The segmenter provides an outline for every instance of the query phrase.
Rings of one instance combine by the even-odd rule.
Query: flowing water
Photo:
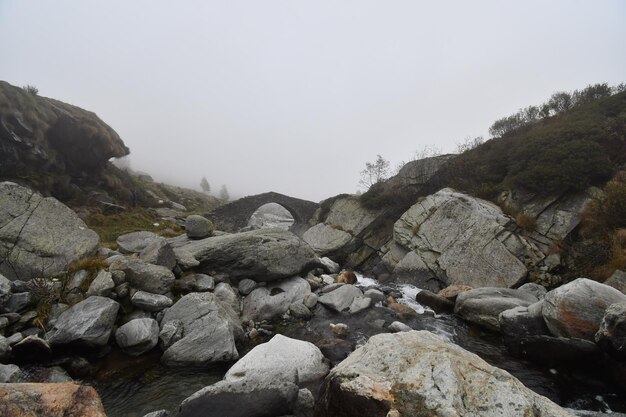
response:
[[[595,369],[588,369],[581,365],[575,368],[551,368],[515,358],[509,355],[498,335],[469,325],[452,315],[437,315],[415,302],[415,296],[420,290],[412,285],[385,285],[394,287],[404,295],[397,300],[415,309],[419,316],[404,322],[416,330],[428,330],[478,355],[493,365],[506,370],[515,376],[529,388],[563,406],[577,409],[626,411],[626,401],[618,396],[608,383],[607,378]],[[221,379],[229,366],[218,367],[207,370],[175,370],[158,365],[158,353],[146,355],[140,359],[127,357],[117,351],[108,356],[102,367],[103,371],[91,382],[99,392],[109,417],[140,417],[149,412],[165,408],[175,414],[182,400],[200,389]],[[284,322],[277,325],[276,330],[284,335],[316,343],[322,340],[337,340],[330,330],[329,323],[345,323],[351,328],[346,340],[353,348],[364,344],[370,336],[385,331],[383,327],[396,320],[396,316],[386,308],[378,305],[356,315],[333,313],[321,306],[316,308],[314,319],[305,323]],[[364,288],[381,286],[376,280],[358,275],[358,285]],[[245,353],[248,348],[239,351],[242,357]],[[318,387],[311,387],[314,393]]]

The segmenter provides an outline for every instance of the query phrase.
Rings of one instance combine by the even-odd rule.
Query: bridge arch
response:
[[[269,203],[276,203],[282,206],[290,213],[294,220],[294,222],[290,229],[293,233],[301,234],[309,227],[308,222],[313,216],[315,212],[319,207],[318,203],[313,202],[288,196],[274,192],[265,193],[246,197],[221,206],[204,215],[216,224],[216,229],[232,233],[237,232],[246,227],[250,218],[255,211],[262,206]]]

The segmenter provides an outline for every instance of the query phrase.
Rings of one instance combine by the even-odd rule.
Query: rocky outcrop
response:
[[[64,383],[34,383],[0,384],[0,415],[15,417],[37,417],[41,416],[52,417],[64,417],[68,416],[83,417],[106,417],[105,411],[96,390],[92,387],[71,382]]]
[[[73,178],[79,178],[97,174],[106,165],[110,158],[126,156],[129,151],[115,131],[93,113],[65,103],[36,95],[0,80],[0,162],[0,177],[12,176],[19,172],[32,172],[43,176],[52,177],[62,175]]]
[[[599,328],[607,308],[614,303],[626,302],[626,295],[611,287],[585,278],[579,278],[573,281],[547,293],[543,306],[543,315],[546,323],[552,334],[556,336],[579,338],[593,341],[595,335]]]
[[[63,271],[70,263],[95,253],[99,240],[98,235],[87,227],[83,221],[70,209],[54,198],[49,197],[45,198],[29,189],[10,182],[1,182],[0,187],[0,273],[10,280],[27,280],[39,276],[49,276]]]
[[[476,287],[510,287],[523,281],[529,270],[524,262],[537,262],[543,258],[543,254],[531,243],[522,236],[514,233],[514,222],[492,203],[457,192],[451,189],[443,189],[414,205],[395,223],[392,242],[383,261],[396,276],[397,280],[410,283],[429,290],[436,291],[450,284],[464,284]]]
[[[270,281],[297,275],[320,264],[313,250],[304,242],[291,232],[277,229],[261,229],[252,231],[229,235],[217,236],[191,242],[181,247],[201,263],[198,269],[208,273],[219,272],[227,274],[234,279],[250,278],[256,281]]]
[[[50,345],[60,345],[77,344],[89,347],[96,347],[106,345],[108,341],[119,310],[119,304],[111,299],[98,296],[93,296],[71,307],[60,314],[51,331],[47,335]]]
[[[361,415],[376,417],[397,416],[480,416],[485,417],[539,415],[555,417],[572,417],[569,413],[546,398],[534,393],[506,371],[493,367],[477,356],[426,331],[412,331],[392,334],[373,335],[366,344],[358,349],[331,371],[325,381],[316,412],[317,417],[343,417]]]
[[[179,340],[168,338],[171,344],[164,346],[165,351],[161,359],[164,364],[171,366],[208,366],[215,363],[232,361],[239,357],[235,342],[243,337],[243,331],[237,314],[228,304],[221,301],[211,292],[186,294],[166,311],[161,322],[162,333],[168,327],[173,327],[172,334],[177,333],[177,328],[182,328]]]

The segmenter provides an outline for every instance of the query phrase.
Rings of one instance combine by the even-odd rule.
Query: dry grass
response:
[[[536,230],[536,228],[537,224],[535,219],[529,216],[522,213],[518,213],[515,217],[516,224],[523,230],[527,232],[531,232]]]

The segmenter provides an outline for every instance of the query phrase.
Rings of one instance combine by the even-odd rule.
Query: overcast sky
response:
[[[330,0],[170,1],[0,0],[0,78],[16,85],[34,84],[42,94],[94,111],[119,134],[131,150],[132,168],[150,173],[157,180],[198,188],[201,177],[205,175],[215,192],[225,183],[233,195],[242,196],[271,190],[316,201],[343,192],[355,192],[363,165],[380,154],[395,164],[427,145],[450,153],[465,137],[486,135],[491,122],[520,108],[544,101],[553,91],[577,89],[598,81],[613,84],[626,81],[626,1],[573,1],[504,1]]]

